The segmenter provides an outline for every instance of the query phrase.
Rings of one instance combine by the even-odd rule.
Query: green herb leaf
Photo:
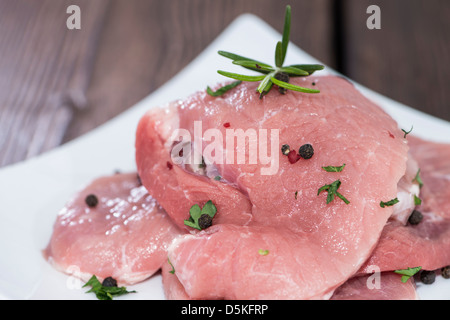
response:
[[[210,200],[206,202],[206,203],[202,209],[201,214],[207,214],[212,218],[214,217],[217,211],[217,209],[216,207],[211,200]]]
[[[217,209],[211,200],[210,200],[205,203],[205,204],[202,209],[201,209],[199,205],[196,204],[191,207],[189,212],[190,216],[188,220],[184,220],[184,224],[190,227],[200,230],[202,230],[202,229],[199,225],[199,220],[202,215],[205,214],[209,215],[213,219],[217,211]]]
[[[278,41],[276,46],[275,53],[275,63],[276,67],[280,68],[282,66],[283,62],[282,42],[280,41]]]
[[[174,274],[175,274],[175,269],[171,262],[170,263],[170,259],[168,257],[168,262],[169,264],[172,268],[171,272],[170,270],[169,273]]]
[[[282,51],[280,64],[278,67],[282,66],[285,60],[288,45],[290,40],[291,18],[291,9],[290,5],[286,5],[285,18],[283,31],[282,42],[281,47],[282,45]]]
[[[350,202],[341,194],[337,191],[341,184],[341,180],[337,180],[332,183],[328,185],[325,185],[318,189],[318,194],[319,196],[321,192],[326,191],[328,192],[327,198],[327,202],[326,203],[328,204],[334,200],[335,196],[338,196],[345,204],[349,204]]]
[[[405,284],[408,280],[422,269],[423,268],[419,266],[419,267],[410,268],[399,270],[395,270],[394,272],[398,274],[402,275],[401,280]]]
[[[314,73],[315,71],[319,71],[324,69],[324,67],[323,65],[313,64],[309,65],[305,64],[296,64],[298,65],[293,65],[287,66],[287,68],[292,67],[302,70],[306,72],[310,75]]]
[[[279,86],[287,89],[290,90],[306,93],[320,93],[320,91],[319,90],[306,88],[290,84],[276,79],[277,78],[272,77],[271,80],[273,83]]]
[[[335,166],[331,166],[323,167],[321,168],[323,169],[327,172],[342,172],[344,168],[346,165],[347,164],[343,164],[343,165],[339,167]]]
[[[406,130],[402,129],[401,129],[404,133],[404,138],[406,138],[406,136],[412,132],[413,128],[413,125],[410,130],[410,131],[407,132]]]
[[[219,181],[223,178],[219,175],[217,176],[215,176],[214,180]]]
[[[254,82],[260,81],[264,79],[265,77],[264,75],[258,76],[241,75],[241,74],[232,73],[220,70],[217,71],[217,72],[222,75],[230,78],[243,81]]]
[[[398,203],[399,203],[399,202],[398,198],[396,198],[391,200],[387,202],[385,202],[381,201],[380,204],[381,207],[384,208],[388,206],[392,206]]]
[[[412,181],[412,182],[416,182],[418,183],[420,188],[424,187],[423,186],[423,182],[420,177],[420,169],[418,169],[418,170],[415,177]]]
[[[302,70],[298,68],[292,67],[282,67],[278,69],[280,70],[278,71],[285,73],[291,77],[307,76],[310,74],[306,71]]]
[[[245,67],[249,69],[264,73],[275,71],[272,66],[269,65],[264,63],[259,62],[252,60],[236,60],[232,62],[233,64]]]
[[[295,193],[295,198],[297,201],[298,192],[297,190]]]
[[[269,250],[267,250],[259,249],[258,252],[260,255],[264,256],[269,254]]]
[[[414,195],[414,203],[416,206],[421,205],[422,201],[417,195]]]
[[[257,89],[257,91],[261,94],[266,91],[273,83],[272,84],[271,79],[274,74],[272,73],[270,73],[262,80]]]
[[[206,90],[206,92],[210,95],[214,97],[222,96],[224,94],[228,91],[234,88],[243,82],[239,80],[236,81],[228,85],[222,87],[215,91],[214,91],[208,86]]]
[[[127,291],[126,287],[111,287],[103,286],[100,281],[99,281],[95,275],[93,275],[83,287],[83,288],[87,286],[91,286],[91,289],[86,292],[87,293],[93,292],[99,300],[112,300],[114,296],[115,297],[130,293],[134,293],[137,291]]]
[[[259,62],[253,59],[242,56],[229,52],[221,50],[217,52],[219,53],[218,54],[235,61],[250,61]]]

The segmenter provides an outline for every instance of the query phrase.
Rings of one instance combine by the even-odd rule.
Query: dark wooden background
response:
[[[246,12],[256,14],[281,32],[286,3],[291,5],[293,14],[291,41],[325,63],[366,86],[410,106],[446,120],[450,120],[450,0],[180,0],[0,0],[0,167],[32,157],[80,136],[122,112],[162,85],[195,57],[237,16]],[[76,3],[81,9],[81,30],[67,30],[66,25],[66,7]],[[375,4],[381,8],[381,30],[367,30],[367,6]]]

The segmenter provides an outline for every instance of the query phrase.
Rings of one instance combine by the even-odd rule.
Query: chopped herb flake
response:
[[[295,198],[297,201],[298,192],[297,190],[295,193]]]
[[[416,206],[421,205],[422,201],[417,195],[414,195],[414,203]]]
[[[175,274],[175,269],[171,262],[170,263],[170,259],[168,257],[168,262],[169,264],[172,268],[171,272],[170,270],[169,273],[174,274]]]
[[[267,250],[259,249],[258,253],[263,256],[264,256],[269,254],[269,250]]]
[[[335,196],[339,197],[345,204],[349,204],[350,202],[341,194],[337,191],[341,184],[341,180],[337,180],[332,183],[328,185],[325,185],[318,190],[318,194],[319,196],[321,192],[326,191],[328,192],[327,201],[326,203],[328,204],[334,200]]]
[[[321,168],[328,172],[342,172],[346,164],[343,164],[343,165],[339,167],[335,166],[331,166],[323,167]]]
[[[219,175],[217,176],[215,176],[214,180],[219,181],[223,178]]]
[[[408,267],[407,269],[397,270],[393,271],[396,273],[402,275],[401,280],[404,284],[405,283],[413,276],[420,271],[422,267],[418,266],[420,267],[410,268]]]
[[[418,169],[418,170],[415,177],[412,181],[412,182],[416,182],[418,183],[420,188],[422,188],[423,184],[423,182],[420,177],[420,169]]]
[[[396,198],[391,200],[387,202],[385,202],[381,201],[380,204],[381,207],[384,208],[388,206],[392,206],[398,203],[399,202],[398,198]]]

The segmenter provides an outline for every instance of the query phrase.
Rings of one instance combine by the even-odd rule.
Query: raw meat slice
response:
[[[187,219],[186,214],[194,204],[208,201],[207,196],[215,198],[215,204],[219,211],[215,220],[221,223],[233,223],[246,224],[251,218],[251,204],[246,195],[232,186],[210,178],[188,172],[182,168],[172,164],[170,152],[173,144],[170,140],[171,133],[179,127],[179,116],[177,112],[178,104],[173,103],[163,110],[157,109],[149,111],[140,122],[137,129],[136,142],[137,149],[136,160],[139,165],[139,174],[145,186],[155,199],[160,199],[164,203],[163,207],[173,220],[180,228],[189,230],[184,224],[184,220]]]
[[[379,279],[374,280],[373,275],[358,276],[350,279],[336,290],[330,300],[419,300],[416,290],[416,286],[412,277],[406,283],[402,283],[400,275],[390,272],[384,272],[379,275]]]
[[[364,97],[346,79],[331,77],[292,79],[293,83],[307,87],[314,81],[322,93],[315,95],[289,91],[285,96],[273,91],[260,100],[255,83],[244,83],[220,98],[213,98],[200,91],[186,100],[171,104],[168,109],[149,111],[140,121],[137,132],[136,155],[138,170],[144,185],[179,226],[189,217],[189,208],[196,203],[201,206],[211,199],[218,207],[218,219],[212,223],[218,226],[207,231],[178,238],[169,251],[169,256],[188,295],[194,298],[251,298],[260,297],[286,299],[328,298],[334,290],[356,272],[372,251],[387,220],[393,213],[393,207],[380,208],[380,201],[389,201],[397,196],[397,184],[406,171],[407,143],[395,121],[378,107]],[[271,155],[276,171],[272,174],[264,174],[262,169],[269,169],[268,163],[244,164],[226,162],[212,165],[223,180],[217,181],[208,176],[199,175],[171,162],[170,154],[173,143],[169,138],[173,129],[185,129],[194,137],[195,120],[201,120],[203,134],[208,129],[218,129],[224,137],[229,129],[278,131],[279,139]],[[305,143],[312,143],[315,151],[313,158],[292,164],[280,153],[281,144],[288,144],[296,150]],[[346,204],[338,198],[327,205],[326,194],[317,195],[319,188],[339,179],[342,183],[339,190],[351,203]],[[272,250],[273,254],[254,261],[235,252],[259,253],[259,249]],[[240,155],[249,145],[228,148],[225,140],[221,149]],[[345,169],[339,173],[324,172],[323,166],[339,166],[345,163]],[[234,276],[241,273],[249,276],[247,281],[235,281]],[[214,287],[204,282],[206,276],[219,282]],[[249,275],[249,265],[265,280]],[[210,154],[204,154],[206,164],[211,163]],[[280,263],[286,273],[282,275],[277,272]],[[287,247],[273,258],[283,243]],[[193,248],[205,245],[201,254]],[[265,248],[254,239],[259,239],[269,247]],[[285,286],[274,293],[273,289],[281,284]],[[203,152],[209,144],[203,140]],[[301,271],[309,276],[297,275]],[[294,251],[296,259],[291,258]]]
[[[365,272],[368,266],[374,265],[379,267],[381,271],[403,269],[420,266],[425,270],[435,270],[450,264],[450,145],[435,143],[408,136],[409,143],[411,147],[410,151],[420,167],[420,177],[423,182],[420,195],[423,203],[417,208],[423,215],[423,220],[417,225],[404,225],[396,221],[390,221],[383,230],[380,240],[372,255],[364,265],[361,271]]]
[[[86,281],[94,274],[101,280],[110,276],[117,280],[119,284],[133,284],[148,278],[156,272],[167,259],[167,247],[181,232],[171,221],[164,211],[139,183],[136,173],[130,173],[98,178],[77,194],[60,212],[54,225],[54,230],[47,248],[44,252],[45,257],[59,270],[76,275]],[[85,202],[86,195],[94,194],[98,199],[98,204],[92,208],[88,207]]]

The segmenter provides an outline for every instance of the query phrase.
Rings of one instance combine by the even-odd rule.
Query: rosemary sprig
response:
[[[291,8],[288,4],[286,8],[285,17],[282,40],[277,42],[275,49],[275,67],[251,58],[249,58],[233,53],[225,51],[217,51],[222,56],[231,59],[233,64],[241,66],[246,69],[254,71],[263,74],[259,76],[245,75],[219,70],[217,72],[222,75],[239,81],[260,82],[257,90],[260,94],[260,99],[271,90],[274,84],[280,88],[280,93],[285,93],[286,89],[306,93],[319,93],[319,90],[306,88],[294,85],[289,83],[289,77],[297,77],[308,76],[312,74],[316,71],[323,70],[325,66],[317,64],[296,64],[287,66],[283,66],[285,59],[289,42],[291,25]]]

